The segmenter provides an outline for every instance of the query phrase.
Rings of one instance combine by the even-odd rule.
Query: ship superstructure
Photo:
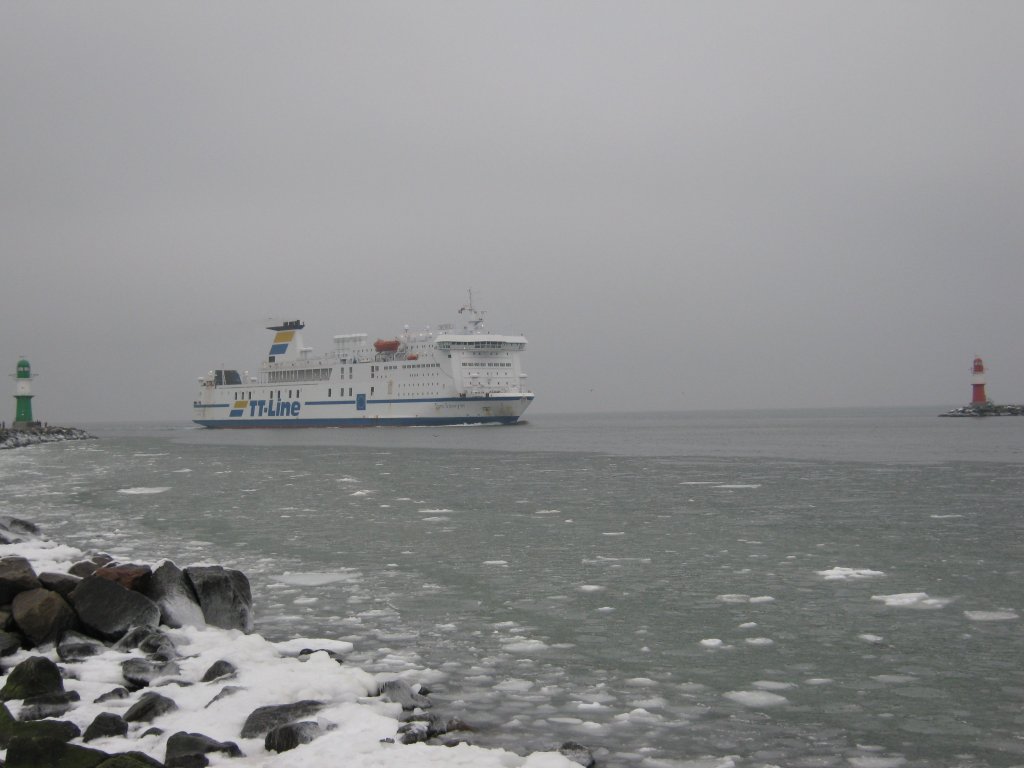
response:
[[[215,369],[199,379],[199,394],[193,405],[193,421],[207,427],[288,427],[463,424],[484,423],[509,424],[517,422],[534,397],[527,385],[520,358],[527,342],[523,336],[493,334],[484,330],[484,312],[473,307],[471,294],[469,303],[459,310],[463,327],[447,324],[419,332],[410,332],[408,326],[398,337],[374,339],[363,333],[334,336],[334,349],[318,357],[302,341],[303,322],[296,320],[279,321],[267,326],[274,335],[266,358],[255,375],[235,369]]]

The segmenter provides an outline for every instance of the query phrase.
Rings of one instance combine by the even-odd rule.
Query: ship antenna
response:
[[[469,302],[458,310],[459,314],[465,312],[469,312],[471,316],[467,325],[471,326],[470,330],[475,333],[479,332],[480,328],[484,322],[483,316],[486,312],[483,310],[477,310],[473,305],[472,289],[468,289]]]

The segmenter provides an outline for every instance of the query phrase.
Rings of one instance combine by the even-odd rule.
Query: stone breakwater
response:
[[[72,440],[96,439],[91,435],[80,429],[70,427],[40,426],[26,429],[15,430],[7,428],[0,429],[0,449],[9,449],[53,442],[60,442]]]
[[[248,580],[242,572],[218,565],[177,566],[166,559],[157,565],[118,562],[108,554],[91,554],[46,539],[31,522],[0,517],[0,744],[6,768],[193,768],[205,766],[324,766],[417,768],[421,766],[460,766],[476,768],[574,768],[595,763],[589,749],[569,741],[556,750],[525,755],[471,745],[473,728],[465,719],[433,713],[428,689],[403,675],[373,675],[344,663],[352,644],[339,640],[302,638],[273,644],[253,632],[253,601]]]

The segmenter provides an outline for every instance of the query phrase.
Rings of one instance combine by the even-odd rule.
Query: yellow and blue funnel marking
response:
[[[250,401],[247,400],[237,400],[234,404],[229,414],[230,417],[239,417],[243,416],[244,411]]]
[[[293,340],[295,331],[278,331],[275,336],[270,350],[269,355],[276,356],[285,354],[289,343]]]

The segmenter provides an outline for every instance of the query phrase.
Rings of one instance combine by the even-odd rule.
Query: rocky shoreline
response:
[[[253,601],[248,580],[242,572],[218,565],[177,566],[167,559],[156,565],[117,562],[107,554],[92,554],[46,539],[31,522],[0,517],[0,728],[5,768],[195,768],[205,766],[329,766],[366,767],[469,766],[476,768],[572,768],[595,765],[591,750],[569,741],[556,750],[523,755],[471,745],[473,729],[463,718],[432,713],[428,689],[401,675],[373,675],[344,662],[352,644],[345,641],[301,638],[273,644],[253,632]]]
[[[0,428],[0,449],[9,449],[23,447],[45,443],[74,440],[95,439],[94,437],[83,430],[71,427],[47,426],[46,425],[24,429]]]

